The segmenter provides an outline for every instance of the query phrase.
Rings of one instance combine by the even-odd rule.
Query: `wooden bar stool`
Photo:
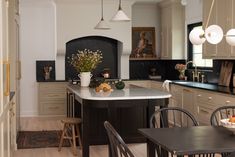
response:
[[[80,135],[79,126],[81,123],[81,119],[79,118],[66,118],[62,120],[61,121],[64,125],[62,134],[60,140],[58,151],[60,151],[63,143],[64,139],[69,139],[72,149],[73,154],[76,155],[77,155],[76,142],[77,137],[78,139],[78,140],[80,148],[82,148],[81,136]],[[76,134],[77,132],[77,136]]]

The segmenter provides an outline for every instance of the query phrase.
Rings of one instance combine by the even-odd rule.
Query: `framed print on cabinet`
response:
[[[155,27],[132,27],[132,52],[130,56],[130,58],[156,58],[155,51]]]

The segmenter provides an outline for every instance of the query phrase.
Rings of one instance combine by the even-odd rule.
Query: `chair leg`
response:
[[[72,134],[73,144],[72,148],[73,150],[73,154],[76,155],[77,155],[76,144],[76,139],[75,135],[76,137],[75,132],[75,125],[72,125]]]
[[[76,127],[77,135],[79,143],[80,149],[82,149],[82,148],[81,136],[80,131],[77,123]]]
[[[60,139],[60,141],[58,151],[61,151],[61,149],[64,139],[64,137],[67,125],[65,123],[63,129]]]

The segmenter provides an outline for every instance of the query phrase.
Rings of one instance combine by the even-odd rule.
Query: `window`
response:
[[[188,60],[192,60],[196,65],[198,67],[203,69],[203,68],[207,69],[205,68],[212,68],[213,66],[213,60],[211,59],[203,59],[202,56],[202,45],[192,45],[192,44],[189,39],[189,35],[188,37]],[[202,23],[200,22],[201,23],[197,23],[188,25],[188,33],[190,33],[193,28],[202,28]]]

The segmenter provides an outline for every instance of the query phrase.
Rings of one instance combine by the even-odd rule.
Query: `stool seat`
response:
[[[62,123],[75,124],[80,124],[82,122],[81,118],[66,118],[61,120]]]
[[[76,140],[77,138],[81,149],[82,147],[81,137],[80,134],[79,125],[80,125],[82,121],[81,118],[66,118],[60,121],[64,124],[63,129],[63,130],[60,140],[58,151],[60,151],[63,143],[64,139],[69,139],[72,149],[73,154],[76,155],[77,155],[76,142]]]

